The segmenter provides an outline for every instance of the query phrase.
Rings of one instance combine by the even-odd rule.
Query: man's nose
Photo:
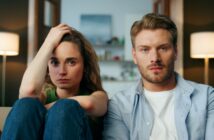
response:
[[[160,61],[160,56],[157,50],[152,50],[150,54],[150,59],[151,63],[155,63]]]

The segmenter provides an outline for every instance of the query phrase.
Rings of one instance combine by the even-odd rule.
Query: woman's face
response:
[[[84,64],[83,59],[80,53],[79,49],[77,45],[71,42],[65,41],[64,41],[60,43],[60,44],[55,50],[48,63],[49,72],[50,78],[54,85],[59,89],[63,89],[73,91],[78,91],[79,89],[80,83],[82,79],[83,75],[84,68]]]

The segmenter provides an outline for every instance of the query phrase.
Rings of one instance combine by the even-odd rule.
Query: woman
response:
[[[16,139],[29,140],[48,139],[55,140],[92,140],[92,134],[89,125],[87,115],[95,117],[104,115],[107,109],[107,96],[104,91],[101,84],[97,59],[95,52],[88,41],[78,32],[65,24],[61,24],[52,28],[46,38],[42,46],[33,60],[26,70],[24,74],[20,88],[19,99],[15,104],[7,119],[2,135],[2,140],[8,139],[12,140]],[[44,87],[47,75],[47,73],[50,78],[51,83],[53,83],[53,86]],[[45,106],[41,104],[45,102]]]

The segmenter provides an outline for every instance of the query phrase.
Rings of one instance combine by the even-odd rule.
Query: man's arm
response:
[[[110,99],[108,106],[108,111],[104,119],[104,127],[103,136],[103,140],[129,140],[129,131],[122,118],[122,115],[116,102],[112,99]]]
[[[213,140],[214,136],[214,88],[210,87],[208,90],[208,105],[207,110],[208,108],[207,120],[206,129],[205,140]]]

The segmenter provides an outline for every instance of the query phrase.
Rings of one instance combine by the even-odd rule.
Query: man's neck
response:
[[[147,81],[143,79],[142,82],[143,80],[143,84],[144,88],[146,88],[148,90],[156,92],[161,91],[171,90],[175,88],[176,84],[176,80],[175,75],[174,73],[170,78],[163,82],[159,83],[152,83]]]

